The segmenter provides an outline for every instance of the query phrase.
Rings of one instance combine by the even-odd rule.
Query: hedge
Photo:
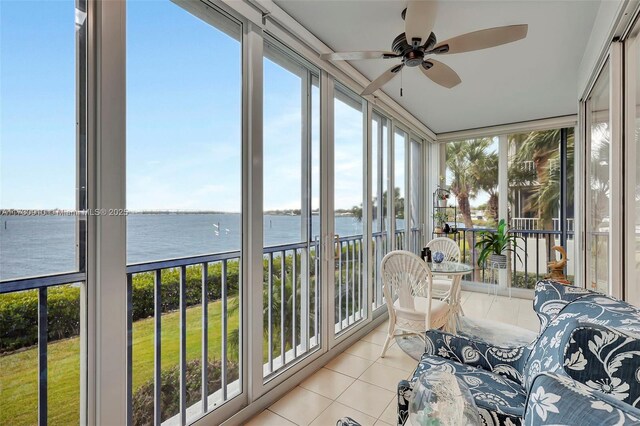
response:
[[[37,344],[38,292],[34,290],[0,294],[0,353],[12,351]],[[80,328],[80,288],[76,285],[61,285],[48,288],[48,340],[52,341],[78,335]],[[154,316],[154,272],[134,274],[132,286],[133,321]],[[177,310],[179,306],[179,268],[162,270],[162,287],[161,291],[162,313]],[[201,303],[202,279],[201,265],[186,267],[186,305],[191,306]],[[216,262],[208,265],[207,282],[208,296],[211,301],[221,299],[221,262]],[[238,295],[239,260],[228,260],[227,265],[227,287],[228,295]],[[275,258],[273,268],[274,276],[280,276],[281,263]],[[289,277],[292,269],[292,255],[287,255],[286,260],[286,269]],[[264,270],[268,272],[268,260],[264,259]],[[314,273],[314,262],[311,262],[311,273]]]
[[[24,347],[33,345],[37,343],[38,299],[38,291],[22,291],[0,295],[0,353],[14,350]],[[51,341],[79,334],[80,326],[79,322],[80,314],[80,288],[69,285],[50,287],[47,292],[48,310],[48,334]]]
[[[38,292],[34,290],[0,294],[0,353],[11,351],[37,344]],[[61,285],[48,288],[48,340],[52,341],[78,335],[80,330],[80,288],[76,285]],[[140,273],[133,276],[133,321],[154,316],[154,273]],[[166,312],[179,309],[179,269],[162,270],[162,311]],[[202,287],[201,265],[186,268],[187,307],[200,303]],[[218,300],[221,295],[221,263],[209,264],[207,278],[208,296],[210,300]],[[227,286],[229,295],[237,294],[239,271],[237,260],[227,261]]]
[[[161,370],[161,418],[163,422],[179,413],[180,403],[179,399],[180,393],[180,374],[179,365],[168,369]],[[134,392],[132,399],[133,413],[132,418],[134,426],[152,426],[154,422],[154,380],[150,379]],[[201,400],[201,361],[197,359],[188,362],[186,366],[186,384],[187,408]],[[207,362],[208,374],[208,388],[210,395],[221,388],[221,362],[217,360],[211,360]],[[239,376],[237,364],[231,361],[227,361],[227,383],[237,380]]]

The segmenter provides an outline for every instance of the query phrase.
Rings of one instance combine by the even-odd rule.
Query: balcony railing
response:
[[[363,239],[362,235],[353,235],[355,236],[342,237],[336,242],[337,250],[335,260],[335,283],[336,289],[335,304],[336,308],[335,315],[335,332],[338,333],[353,325],[363,319],[363,298],[364,294],[363,287],[365,281],[363,247]]]
[[[235,298],[239,297],[238,274],[240,263],[240,251],[233,251],[224,253],[127,265],[128,323],[128,367],[127,371],[129,424],[133,424],[133,417],[153,419],[153,423],[158,425],[166,421],[170,424],[184,424],[199,413],[206,413],[213,407],[230,399],[241,392],[238,376],[238,366],[229,358],[229,328],[230,286]],[[132,322],[149,316],[153,316],[153,413],[135,412],[138,406],[134,404],[134,366],[136,362],[133,351],[135,334]],[[171,388],[163,389],[163,346],[162,342],[163,326],[163,313],[176,310],[179,320],[178,405],[178,413],[162,412],[161,401],[165,401],[174,395],[163,395],[163,392],[172,392]],[[201,310],[200,359],[187,359],[187,310],[198,306]],[[220,353],[212,354],[208,346],[214,330],[210,330],[210,321],[214,315],[220,316]],[[187,372],[194,369],[200,369],[200,391],[187,394]],[[134,286],[134,280],[139,277],[140,282],[147,278],[153,281],[152,296]],[[208,311],[214,301],[219,307],[219,314]],[[194,394],[199,394],[200,407],[194,401]],[[230,264],[234,264],[233,278],[229,271]],[[219,380],[212,380],[211,376],[219,373]],[[234,309],[238,309],[238,301],[234,300]],[[234,349],[236,363],[239,351]],[[150,296],[153,301],[151,306],[147,303]],[[212,382],[218,383],[216,387],[209,387]],[[239,334],[235,347],[239,347]],[[172,279],[177,273],[177,283]],[[219,362],[211,362],[219,357]]]
[[[239,275],[241,256],[240,250],[221,253],[132,264],[126,268],[128,333],[127,400],[130,423],[136,415],[155,423],[183,424],[242,393],[237,362],[241,350],[238,320],[242,308]],[[264,247],[264,321],[265,325],[264,376],[266,380],[318,347],[320,334],[319,299],[319,241]],[[26,346],[37,344],[38,398],[37,418],[44,424],[51,415],[47,397],[51,388],[47,362],[52,330],[48,297],[51,288],[82,285],[86,278],[84,273],[73,273],[27,279],[6,281],[0,284],[0,295],[30,291],[37,292],[37,338]],[[364,248],[362,234],[342,238],[337,242],[335,320],[336,332],[341,332],[362,320],[365,306]],[[388,249],[387,233],[377,233],[371,238],[380,261]],[[168,409],[165,392],[177,394],[176,410]],[[397,244],[405,244],[405,231],[397,231],[396,237]],[[149,392],[136,398],[136,394],[143,386]],[[176,380],[176,388],[168,387],[168,379]],[[146,401],[144,413],[139,411],[142,399]],[[80,307],[75,326],[80,329]],[[379,290],[376,296],[382,304],[382,294]],[[194,374],[199,377],[194,392]],[[194,323],[198,328],[194,342]],[[2,335],[13,332],[2,329]],[[142,373],[141,364],[146,364]]]
[[[511,219],[511,228],[518,230],[540,230],[541,219],[537,218],[525,218],[517,217]],[[574,232],[574,218],[568,218],[566,223],[568,232]],[[560,231],[560,218],[553,218],[552,221],[554,231]]]
[[[263,372],[264,378],[269,378],[281,371],[293,362],[313,351],[319,344],[320,333],[319,302],[320,293],[318,276],[319,266],[319,241],[273,246],[264,248],[264,297],[266,305],[264,315],[267,351]]]
[[[19,301],[21,308],[20,314],[24,318],[6,318],[9,323],[5,321],[0,323],[7,327],[0,328],[0,337],[6,345],[11,341],[19,340],[18,347],[0,347],[0,352],[15,350],[37,344],[37,409],[36,418],[32,421],[45,425],[50,415],[48,401],[49,392],[51,385],[49,381],[49,356],[48,349],[51,340],[78,335],[81,327],[80,308],[80,298],[78,297],[75,306],[71,308],[72,301],[66,300],[67,315],[63,319],[50,316],[50,306],[49,302],[50,290],[55,291],[59,289],[64,292],[64,287],[80,287],[84,285],[86,278],[86,273],[79,272],[21,279],[10,280],[0,283],[0,297],[17,293],[37,292],[37,308],[36,335],[32,336],[29,329],[35,324],[25,322],[30,312],[30,305],[27,297],[22,297]],[[59,411],[65,407],[55,406],[54,410]],[[52,367],[59,368],[59,364]],[[78,370],[80,361],[78,357]],[[13,398],[13,403],[18,402]],[[74,392],[67,389],[66,392]],[[55,305],[51,308],[56,309]]]
[[[547,262],[557,259],[552,247],[560,244],[561,231],[551,230],[533,230],[513,229],[509,232],[519,237],[517,253],[519,257],[514,253],[509,255],[508,274],[506,286],[511,287],[533,289],[536,282],[544,277],[547,273]],[[458,233],[455,237],[461,249],[462,262],[474,265],[474,271],[463,278],[467,281],[488,284],[497,284],[498,274],[485,266],[479,266],[477,262],[479,254],[479,250],[475,248],[475,243],[481,239],[480,234],[484,232],[494,232],[496,229],[482,228],[458,228]],[[567,232],[567,253],[573,253],[574,236],[572,232]],[[565,273],[569,280],[573,279],[574,271],[573,264],[570,258]]]

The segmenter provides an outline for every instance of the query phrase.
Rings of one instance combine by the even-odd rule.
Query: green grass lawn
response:
[[[37,348],[32,348],[0,357],[0,425],[28,425],[37,424]],[[79,357],[80,343],[78,337],[50,343],[48,347],[48,423],[54,425],[79,424]],[[154,318],[148,318],[134,323],[133,338],[133,386],[134,390],[153,377],[154,355]],[[162,329],[161,344],[163,369],[179,364],[179,318],[178,311],[162,315]],[[201,306],[187,308],[187,360],[201,358],[202,311]],[[221,302],[209,303],[209,359],[221,359]],[[239,326],[238,310],[230,315],[228,322],[228,335]],[[231,358],[237,358],[236,354],[230,354]]]

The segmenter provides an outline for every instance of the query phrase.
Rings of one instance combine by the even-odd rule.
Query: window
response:
[[[265,44],[263,66],[264,71],[263,124],[263,180],[264,270],[263,293],[264,376],[268,379],[279,373],[300,357],[320,346],[320,314],[319,310],[320,290],[318,279],[320,231],[319,186],[320,182],[319,141],[319,71],[307,66],[291,52],[273,40]]]
[[[397,128],[394,133],[393,145],[394,147],[394,159],[393,180],[394,184],[393,199],[393,210],[395,218],[395,248],[402,250],[407,249],[406,245],[405,218],[405,207],[406,185],[405,178],[407,175],[406,159],[405,155],[407,147],[408,134]]]
[[[390,120],[374,111],[372,118],[372,135],[371,139],[372,165],[371,169],[372,175],[372,218],[373,270],[374,284],[372,298],[374,309],[384,306],[383,302],[382,281],[379,268],[383,258],[391,248],[389,234],[390,230],[388,214],[389,201],[387,193],[389,174],[389,163],[388,152]]]
[[[480,231],[488,229],[495,229],[499,220],[498,173],[498,157],[499,137],[485,137],[445,143],[446,157],[446,174],[439,179],[451,192],[451,197],[446,206],[455,206],[456,210],[452,208],[446,209],[446,217],[437,219],[454,226],[457,231],[456,237],[459,242],[462,254],[462,260],[473,265],[475,269],[469,279],[478,282],[492,280],[477,264],[478,251],[474,247]]]
[[[363,119],[365,104],[359,96],[345,88],[337,86],[334,93],[334,223],[336,238],[335,279],[335,328],[336,334],[364,318],[364,293],[366,286],[363,270],[363,243],[364,225],[362,221],[362,210],[364,203],[364,142]]]
[[[609,95],[609,63],[607,63],[597,80],[587,102],[590,126],[590,142],[587,147],[587,157],[586,161],[587,175],[587,200],[586,223],[587,245],[586,261],[587,265],[587,288],[593,290],[606,293],[610,292],[609,260],[610,248],[609,238],[611,227],[610,204],[611,191],[610,182],[610,143],[611,137]]]
[[[561,246],[566,250],[569,261],[566,270],[567,279],[573,280],[574,273],[573,202],[574,128],[556,129],[508,135],[509,224],[512,230],[517,230],[522,237],[520,254],[522,258],[515,260],[512,286],[533,289],[537,281],[547,274],[547,262],[558,260],[560,255],[552,249],[556,246]],[[562,205],[566,205],[566,218],[563,217]]]
[[[81,315],[82,295],[85,288],[86,194],[86,100],[87,39],[86,6],[84,1],[55,1],[1,2],[0,7],[0,55],[2,88],[0,96],[0,424],[24,425],[39,424],[81,424],[80,334],[85,322]]]
[[[176,420],[189,422],[242,392],[239,379],[241,374],[241,271],[242,81],[241,25],[201,2],[175,2],[167,1],[129,1],[127,7],[127,228],[127,269],[133,308],[129,314],[133,323],[132,377],[133,422]],[[181,403],[181,383],[185,385],[186,401]],[[162,383],[160,394],[154,393],[154,386]]]
[[[409,218],[410,222],[411,238],[411,251],[419,255],[423,244],[423,218],[422,213],[424,208],[423,197],[423,170],[422,143],[415,139],[411,139],[410,148],[410,165],[409,169],[410,173],[410,214]]]

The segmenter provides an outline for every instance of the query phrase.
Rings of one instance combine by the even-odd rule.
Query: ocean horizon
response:
[[[131,264],[177,258],[240,250],[241,246],[241,213],[176,212],[164,211],[160,212],[136,212],[127,215],[127,264]],[[76,216],[60,215],[29,216],[0,215],[0,280],[5,280],[69,272],[77,270]],[[302,230],[303,224],[301,215],[279,214],[264,214],[264,247],[302,242]],[[336,234],[341,236],[362,235],[363,223],[353,216],[337,213],[335,219]],[[311,215],[311,241],[319,237],[319,215]]]

